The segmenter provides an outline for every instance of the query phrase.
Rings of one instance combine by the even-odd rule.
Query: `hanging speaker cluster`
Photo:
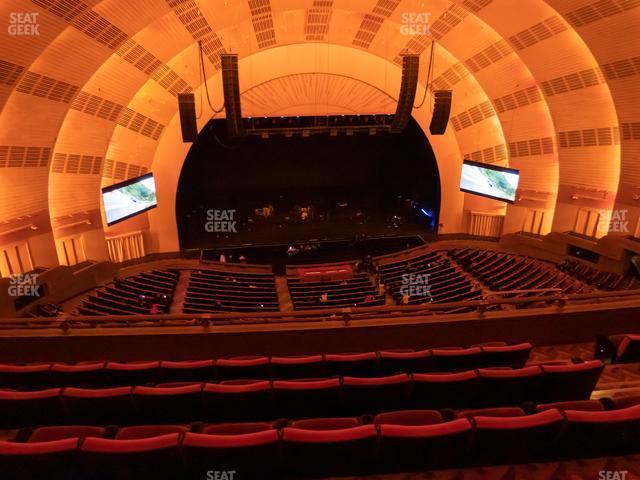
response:
[[[391,129],[391,133],[399,133],[403,131],[408,124],[412,114],[417,89],[420,58],[418,54],[403,54],[402,59],[403,63],[402,68],[402,72],[401,87],[394,119]]]
[[[195,95],[192,93],[179,93],[178,98],[179,112],[181,129],[183,142],[187,143],[196,141],[198,134],[195,106]]]
[[[452,91],[439,90],[434,92],[435,101],[433,114],[429,129],[432,135],[442,135],[445,133],[449,119],[451,109],[452,95]]]

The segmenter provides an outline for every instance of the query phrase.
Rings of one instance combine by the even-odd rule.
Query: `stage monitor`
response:
[[[125,181],[102,189],[102,194],[107,222],[109,226],[149,210],[157,206],[155,181],[152,172],[148,174]]]
[[[519,180],[519,170],[506,168],[488,164],[475,162],[465,159],[463,163],[460,186],[460,190],[464,192],[479,195],[485,197],[510,203],[514,202]]]

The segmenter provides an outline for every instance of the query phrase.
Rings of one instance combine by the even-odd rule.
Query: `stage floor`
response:
[[[238,262],[240,255],[244,256],[248,264],[272,265],[276,268],[288,265],[295,265],[349,261],[362,259],[366,255],[376,256],[394,253],[426,244],[426,240],[422,236],[414,235],[406,236],[399,235],[395,236],[341,240],[316,240],[304,242],[285,243],[266,245],[254,245],[234,246],[206,249],[202,253],[202,259],[206,261],[219,261],[220,254],[224,253],[227,261]],[[298,249],[298,253],[289,255],[288,250],[291,245]]]

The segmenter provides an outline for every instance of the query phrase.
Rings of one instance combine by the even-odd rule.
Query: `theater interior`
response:
[[[247,479],[640,480],[640,0],[1,0],[0,5],[0,478],[11,480]]]

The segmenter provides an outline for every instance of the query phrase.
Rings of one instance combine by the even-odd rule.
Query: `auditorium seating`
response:
[[[190,277],[183,308],[184,313],[246,312],[269,311],[278,311],[279,307],[274,274],[254,273],[208,270],[194,270]]]
[[[587,287],[566,274],[556,269],[555,265],[527,256],[487,249],[471,248],[449,250],[448,255],[452,259],[466,271],[493,291],[531,290],[542,289],[557,289],[566,294],[584,292]],[[531,292],[505,294],[504,297],[523,298],[534,296]]]
[[[308,282],[296,277],[287,277],[287,285],[295,310],[325,308],[365,307],[385,304],[384,295],[379,295],[376,287],[366,273],[356,273],[352,278],[344,280],[331,280],[315,282]],[[327,295],[326,301],[320,301],[323,294]]]
[[[180,274],[177,270],[166,269],[168,270],[153,270],[124,278],[117,278],[113,283],[98,289],[92,294],[88,295],[75,310],[74,314],[87,315],[132,315],[149,314],[153,305],[158,309],[158,313],[168,313]]]
[[[608,291],[623,290],[638,288],[638,282],[632,275],[621,275],[616,273],[601,271],[594,267],[585,264],[576,260],[568,259],[557,264],[556,268],[600,290]]]
[[[377,268],[379,281],[383,283],[398,303],[402,302],[403,295],[409,297],[408,304],[418,304],[430,302],[452,302],[477,299],[481,298],[481,292],[474,284],[473,280],[447,258],[445,251],[433,251],[410,258],[388,263],[378,263]]]
[[[244,378],[279,379],[343,376],[375,377],[397,373],[410,373],[465,370],[487,367],[523,367],[532,349],[532,345],[527,342],[512,344],[497,345],[493,344],[479,347],[449,347],[419,350],[404,349],[375,352],[307,355],[280,357],[254,356],[240,356],[229,358],[178,361],[82,362],[76,364],[56,363],[41,363],[30,365],[0,364],[0,388],[36,389],[45,386],[60,387],[115,386],[179,382],[220,380]]]
[[[284,418],[276,422],[266,422],[114,425],[107,428],[98,425],[84,426],[39,427],[31,431],[20,431],[0,443],[0,470],[6,478],[38,478],[34,474],[46,474],[46,478],[72,478],[71,471],[79,478],[176,478],[200,478],[208,470],[235,471],[244,478],[305,478],[309,475],[353,475],[472,466],[485,466],[508,463],[538,462],[635,453],[640,451],[640,405],[603,409],[604,400],[549,408],[538,405],[530,413],[520,408],[496,408],[459,411],[415,410],[399,410],[382,413],[372,417],[313,417],[299,420]],[[43,468],[54,468],[50,473]]]
[[[89,424],[123,424],[143,420],[155,423],[170,423],[200,420],[211,422],[262,421],[282,417],[296,418],[372,414],[397,409],[467,408],[513,406],[528,402],[546,403],[567,400],[582,400],[589,397],[594,384],[594,375],[599,375],[600,361],[565,366],[560,377],[538,365],[516,369],[505,368],[470,370],[456,373],[402,374],[380,377],[357,377],[309,378],[282,380],[226,380],[219,383],[172,383],[153,386],[134,386],[88,389],[71,387],[30,391],[0,390],[0,428],[11,428],[32,425]],[[566,387],[558,391],[557,384],[559,378],[566,382]],[[553,381],[545,382],[548,374]]]

